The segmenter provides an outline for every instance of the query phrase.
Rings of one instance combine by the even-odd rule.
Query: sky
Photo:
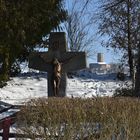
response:
[[[116,62],[118,63],[120,58],[121,58],[119,54],[120,54],[120,52],[118,53],[114,52],[114,50],[110,48],[111,49],[107,49],[103,47],[102,48],[101,41],[102,41],[98,35],[98,38],[96,33],[97,29],[97,25],[98,27],[97,23],[95,24],[94,24],[89,33],[90,34],[94,34],[92,35],[96,38],[94,43],[93,44],[93,48],[95,48],[95,53],[93,54],[96,54],[92,57],[88,58],[88,63],[96,63],[97,61],[97,53],[103,53],[104,55],[104,60],[107,64],[112,63],[116,63]],[[93,0],[92,3],[89,4],[89,8],[85,10],[90,12],[92,12],[90,13],[96,14],[97,10],[98,11],[97,7],[99,6],[99,0]],[[68,10],[71,9],[72,5],[72,2],[75,0],[65,0],[66,7]],[[81,7],[81,5],[80,5],[82,1],[85,2],[87,1],[85,0],[76,0],[77,4],[77,9],[79,10]],[[106,37],[102,38],[103,40],[108,38]]]
[[[108,64],[113,63],[119,63],[120,58],[119,54],[114,52],[112,49],[108,50],[107,49],[103,47],[99,44],[98,49],[98,50],[96,54],[95,53],[95,57],[94,58],[90,58],[88,59],[88,63],[96,63],[97,61],[97,54],[98,53],[103,53],[104,62]]]

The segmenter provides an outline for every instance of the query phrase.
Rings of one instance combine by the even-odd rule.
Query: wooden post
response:
[[[6,118],[3,122],[3,131],[2,140],[8,140],[9,138],[9,134],[11,122],[11,118]]]

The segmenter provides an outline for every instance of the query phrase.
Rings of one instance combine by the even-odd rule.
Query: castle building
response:
[[[110,70],[111,66],[108,64],[106,64],[105,60],[104,62],[104,57],[103,53],[98,53],[97,56],[97,63],[90,63],[89,66],[91,72],[94,73],[104,74],[108,72]]]

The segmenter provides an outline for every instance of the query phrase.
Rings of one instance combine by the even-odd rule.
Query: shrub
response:
[[[118,72],[117,75],[117,79],[123,81],[124,81],[126,76],[125,75],[124,73],[120,72]]]
[[[117,90],[116,88],[114,95],[112,96],[117,97],[122,97],[120,96],[129,97],[133,97],[134,95],[134,90],[131,88],[122,88],[120,89],[119,87]]]
[[[28,137],[32,139],[40,138],[38,139],[53,140],[97,140],[97,139],[101,140],[114,139],[125,140],[123,139],[134,140],[140,140],[140,103],[139,99],[125,98],[107,98],[87,99],[83,99],[75,98],[77,99],[59,98],[50,98],[48,99],[35,99],[30,101],[26,105],[21,111],[18,116],[18,126],[19,130],[18,133],[24,133]]]

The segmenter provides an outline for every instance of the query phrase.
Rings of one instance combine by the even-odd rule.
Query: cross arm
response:
[[[46,52],[33,52],[35,53],[31,53],[29,57],[29,66],[28,64],[29,68],[35,69],[41,71],[46,71],[47,72],[52,71],[51,60],[52,57],[50,56],[51,55]],[[44,61],[45,60],[41,57],[43,56],[46,55],[48,56],[48,62]]]
[[[64,53],[63,56],[64,60],[60,60],[63,62],[64,62],[63,66],[63,70],[67,72],[72,71],[74,71],[86,68],[87,67],[86,58],[86,53],[84,52],[66,52],[68,53]],[[65,63],[65,59],[67,62]]]

